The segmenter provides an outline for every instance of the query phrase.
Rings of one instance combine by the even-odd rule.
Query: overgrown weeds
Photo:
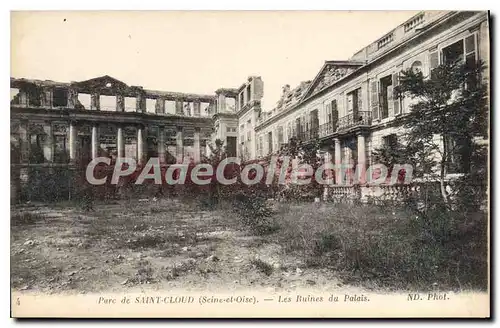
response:
[[[42,214],[30,212],[24,212],[22,213],[18,213],[11,216],[11,223],[13,226],[17,226],[32,225],[37,223],[38,222],[45,220],[45,218]]]
[[[273,217],[273,210],[265,198],[254,195],[250,195],[242,192],[243,193],[236,194],[233,201],[233,210],[244,225],[249,227],[251,231],[259,235],[266,235],[277,231],[279,227]]]
[[[423,289],[487,289],[487,220],[485,215],[466,216],[462,213],[455,213],[439,211],[429,211],[424,215],[411,212],[397,207],[357,206],[324,204],[320,208],[310,204],[283,204],[277,216],[281,229],[274,235],[286,251],[297,253],[306,258],[306,263],[310,266],[328,267],[337,272],[348,282],[372,281],[378,285],[400,289],[414,288]]]
[[[263,273],[267,276],[270,276],[273,272],[273,266],[270,264],[260,259],[252,259],[250,263],[256,267],[256,269]]]

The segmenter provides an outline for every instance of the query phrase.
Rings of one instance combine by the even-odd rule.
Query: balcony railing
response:
[[[313,140],[318,138],[318,136],[319,128],[312,128],[312,129],[305,131],[302,132],[297,134],[298,139],[302,141],[308,141]]]
[[[356,118],[354,114],[350,114],[339,119],[338,122],[329,122],[324,124],[319,127],[319,137],[326,137],[333,134],[338,131],[344,130],[352,127],[359,126],[364,126],[371,125],[371,111],[361,111],[356,114]]]
[[[372,118],[371,116],[371,112],[369,111],[359,111],[356,115],[352,114],[352,113],[339,119],[338,130],[344,130],[352,127],[359,126],[367,126],[371,125]]]
[[[319,137],[325,137],[330,135],[336,132],[337,130],[337,123],[335,122],[329,122],[325,124],[324,124],[319,127]]]

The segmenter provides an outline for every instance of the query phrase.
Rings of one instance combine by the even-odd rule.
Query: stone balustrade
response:
[[[398,204],[403,203],[412,198],[417,199],[421,201],[427,199],[432,194],[440,196],[439,193],[439,182],[434,181],[432,182],[421,182],[409,184],[379,185],[374,186],[364,185],[334,185],[328,186],[327,200],[335,202],[349,202],[358,201],[362,203],[372,203],[380,205],[387,204]]]

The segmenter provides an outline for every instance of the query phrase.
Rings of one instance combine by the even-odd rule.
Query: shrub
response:
[[[233,197],[233,210],[242,223],[250,228],[254,232],[260,235],[270,234],[279,228],[273,218],[273,211],[265,198],[251,193],[240,192]]]

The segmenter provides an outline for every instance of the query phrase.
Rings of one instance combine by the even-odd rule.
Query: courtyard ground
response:
[[[12,208],[13,223],[11,233],[11,286],[13,290],[29,293],[78,293],[168,290],[180,289],[188,291],[205,290],[216,290],[260,289],[264,291],[293,291],[304,287],[330,291],[362,291],[357,287],[344,285],[334,272],[325,268],[310,268],[306,263],[306,258],[286,251],[277,239],[270,236],[257,236],[240,226],[232,215],[222,210],[204,211],[191,204],[184,204],[177,200],[162,199],[139,201],[118,201],[111,204],[94,204],[94,211],[83,211],[71,204],[47,205],[27,204]]]
[[[28,204],[11,207],[11,286],[13,290],[28,293],[81,293],[165,290],[206,291],[257,290],[268,292],[291,292],[302,289],[342,292],[387,291],[486,290],[488,285],[487,222],[484,215],[467,216],[440,212],[425,218],[400,206],[382,206],[322,203],[280,203],[260,204],[252,210],[234,211],[232,205],[220,204],[216,209],[204,210],[203,202],[183,202],[178,199],[136,199],[94,204],[92,211],[85,211],[70,203],[50,205]],[[266,224],[278,228],[264,234],[257,232],[242,219],[246,212],[252,212],[251,218],[257,217],[262,206],[272,208],[273,215]]]

